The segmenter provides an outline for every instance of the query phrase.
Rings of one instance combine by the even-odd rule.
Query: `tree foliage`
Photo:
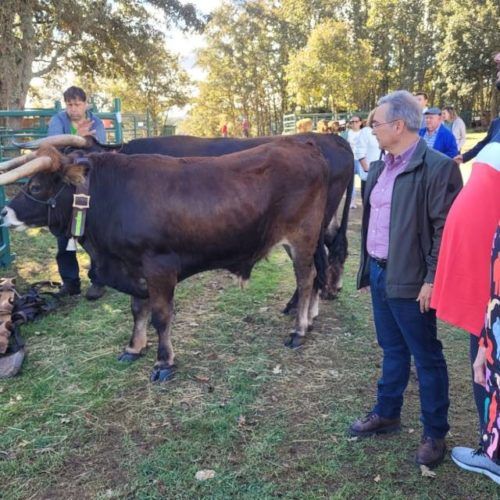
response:
[[[369,102],[371,89],[377,85],[378,73],[374,70],[375,64],[372,59],[370,44],[366,41],[356,37],[349,25],[345,22],[332,20],[326,20],[317,25],[312,30],[306,45],[292,56],[286,69],[289,93],[297,104],[307,108],[322,106],[330,109],[334,112],[343,109],[352,109],[357,107],[362,103]]]
[[[110,78],[137,76],[137,72],[144,69],[145,63],[151,55],[163,64],[165,73],[169,70],[168,65],[173,59],[157,48],[164,44],[163,28],[176,24],[186,28],[200,28],[201,24],[192,5],[183,5],[177,0],[153,0],[147,1],[123,0],[2,0],[0,7],[0,109],[11,108],[20,108],[24,106],[30,82],[34,76],[45,76],[58,69],[72,70],[77,74],[92,78],[102,76]]]
[[[269,133],[274,123],[281,122],[281,118],[287,107],[287,99],[285,77],[285,69],[288,58],[287,35],[287,26],[271,3],[263,0],[251,0],[240,6],[227,3],[217,10],[206,27],[207,47],[199,52],[198,63],[206,72],[206,81],[199,84],[199,94],[195,101],[189,117],[183,127],[187,132],[204,135],[211,135],[219,133],[221,125],[227,121],[231,135],[241,135],[241,122],[244,116],[249,119],[254,133],[261,134]]]
[[[297,105],[306,111],[370,109],[380,96],[397,89],[425,90],[434,105],[456,104],[458,110],[490,108],[494,115],[498,106],[496,91],[492,93],[495,70],[490,58],[494,52],[500,50],[500,2],[496,0],[452,0],[445,2],[421,0],[249,0],[222,8],[210,21],[208,45],[200,55],[199,61],[209,77],[200,86],[200,92],[186,125],[187,130],[207,134],[217,133],[221,120],[235,120],[240,113],[251,114],[254,123],[263,117],[276,116],[268,109],[276,109],[278,113],[292,112]]]

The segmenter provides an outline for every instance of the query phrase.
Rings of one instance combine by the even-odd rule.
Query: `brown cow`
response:
[[[75,186],[87,181],[90,205],[86,215],[85,233],[79,240],[94,261],[100,282],[132,296],[133,335],[120,359],[126,361],[136,360],[146,347],[146,328],[150,313],[159,338],[158,354],[151,381],[165,381],[174,374],[174,353],[171,340],[171,327],[174,291],[177,283],[194,274],[211,269],[227,269],[245,280],[249,278],[253,266],[277,244],[286,243],[291,249],[299,297],[295,330],[286,343],[292,347],[300,346],[317,310],[318,294],[314,292],[315,262],[321,262],[324,249],[322,224],[327,198],[328,166],[316,146],[284,139],[241,152],[213,158],[173,158],[157,155],[128,155],[105,153],[85,155],[74,164],[70,157],[61,155],[51,146],[41,147],[35,159],[0,176],[0,185],[27,175],[33,176],[25,189],[14,198],[4,212],[5,223],[10,226],[48,226],[55,235],[66,234],[71,223],[72,203]]]

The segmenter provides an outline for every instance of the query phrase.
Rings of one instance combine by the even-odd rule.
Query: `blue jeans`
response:
[[[64,283],[71,287],[80,288],[79,265],[75,251],[70,251],[66,250],[69,238],[65,236],[58,236],[57,241],[58,249],[56,257],[59,273]],[[96,285],[102,286],[101,282],[97,277],[94,263],[91,258],[91,264],[88,276],[91,282]]]
[[[378,382],[377,403],[373,411],[385,418],[399,418],[403,402],[403,395],[409,380],[411,356],[413,355],[418,376],[421,408],[421,421],[424,427],[424,435],[434,438],[444,438],[449,428],[447,417],[449,405],[447,368],[442,349],[442,344],[437,338],[436,318],[434,309],[422,314],[416,299],[403,299],[387,298],[385,288],[386,271],[372,260],[370,272],[370,284],[374,318],[378,342],[383,351],[382,375]]]

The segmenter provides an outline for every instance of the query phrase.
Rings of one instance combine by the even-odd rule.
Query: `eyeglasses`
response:
[[[385,122],[379,122],[373,121],[371,126],[372,126],[373,129],[377,128],[383,125],[388,124],[394,123],[394,122],[399,120],[400,119],[396,119],[391,121]]]
[[[356,123],[360,122],[360,120],[350,120],[349,123]]]

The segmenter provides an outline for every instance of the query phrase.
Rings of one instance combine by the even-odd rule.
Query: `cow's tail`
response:
[[[342,221],[333,239],[328,246],[329,256],[329,261],[337,260],[342,265],[344,264],[348,254],[347,230],[354,183],[354,172],[348,184],[346,192],[345,201],[342,214]]]
[[[314,256],[314,261],[316,272],[316,276],[314,284],[315,291],[323,289],[326,283],[326,274],[328,263],[328,259],[326,251],[325,242],[325,228],[322,226],[317,246]]]

